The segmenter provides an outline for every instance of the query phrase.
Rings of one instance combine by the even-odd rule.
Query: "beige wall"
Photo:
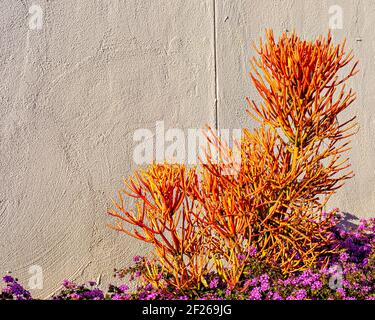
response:
[[[252,41],[256,41],[269,26],[277,32],[295,29],[300,34],[310,38],[328,31],[329,6],[336,3],[344,9],[343,30],[333,30],[333,37],[338,40],[346,36],[360,62],[361,73],[351,83],[360,96],[350,112],[357,115],[360,127],[350,154],[356,175],[330,204],[361,216],[374,216],[375,198],[373,187],[375,180],[375,135],[374,97],[375,69],[373,61],[375,54],[375,1],[338,1],[205,0],[40,0],[30,1],[1,0],[0,5],[0,63],[1,67],[0,102],[0,273],[10,270],[27,284],[29,266],[40,265],[44,272],[44,289],[34,293],[42,298],[56,291],[63,278],[84,280],[101,278],[103,284],[110,282],[113,268],[126,265],[134,254],[145,252],[145,246],[132,239],[115,233],[106,227],[110,220],[105,214],[110,198],[121,185],[121,178],[136,168],[132,158],[134,145],[133,134],[138,127],[154,129],[156,121],[165,120],[165,127],[198,128],[206,123],[215,124],[216,117],[221,128],[235,128],[252,125],[245,113],[245,96],[258,98],[247,77]],[[28,9],[33,2],[39,4],[44,13],[42,30],[30,30]]]

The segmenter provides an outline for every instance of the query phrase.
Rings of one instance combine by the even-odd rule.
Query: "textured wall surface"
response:
[[[121,179],[136,167],[132,159],[134,131],[139,128],[155,129],[156,121],[164,120],[166,127],[196,128],[217,122],[221,128],[238,128],[252,125],[245,113],[245,96],[259,99],[248,78],[249,59],[253,53],[250,44],[264,34],[264,28],[272,27],[276,33],[294,29],[303,36],[311,38],[328,31],[331,5],[339,5],[343,10],[343,28],[331,30],[335,40],[347,39],[360,63],[361,73],[350,83],[358,92],[358,100],[349,112],[358,116],[360,130],[349,153],[356,175],[329,204],[361,216],[374,216],[375,194],[372,187],[375,181],[375,120],[373,87],[375,82],[375,37],[373,30],[375,19],[375,1],[257,0],[61,0],[1,0],[0,5],[0,63],[2,74],[0,88],[0,273],[10,270],[27,284],[31,264],[43,267],[44,289],[33,292],[43,298],[56,291],[64,277],[79,281],[100,278],[103,286],[111,280],[113,268],[127,265],[133,255],[145,251],[145,247],[136,241],[110,231],[106,225],[111,221],[105,214],[110,199],[121,185]],[[29,29],[31,3],[38,4],[43,11],[43,24],[40,30]]]

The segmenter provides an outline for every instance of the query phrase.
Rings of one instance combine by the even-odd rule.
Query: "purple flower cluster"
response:
[[[82,285],[79,285],[67,279],[63,281],[63,288],[59,294],[52,297],[53,300],[103,300],[105,297],[103,291],[98,288],[95,281],[90,281],[86,284]]]
[[[2,280],[7,285],[5,286],[0,293],[0,300],[31,300],[32,298],[30,292],[21,286],[18,282],[18,280],[9,275],[5,275]]]
[[[219,275],[213,272],[206,276],[204,283],[201,287],[180,291],[173,287],[168,286],[165,280],[168,276],[160,270],[157,280],[159,282],[157,286],[146,282],[144,276],[146,259],[138,256],[133,258],[135,265],[115,273],[121,278],[128,275],[132,281],[137,280],[138,284],[135,290],[130,292],[128,285],[110,286],[107,292],[103,292],[93,280],[82,286],[68,280],[63,280],[63,289],[51,299],[60,300],[101,300],[105,299],[114,300],[176,300],[199,299],[204,300],[227,299],[276,300],[301,300],[308,299],[315,300],[324,299],[329,300],[342,299],[351,300],[355,299],[370,300],[375,300],[375,219],[362,220],[358,227],[350,230],[336,228],[333,232],[340,250],[338,253],[331,254],[329,265],[317,264],[315,267],[285,276],[275,266],[263,265],[256,258],[256,247],[251,249],[243,274],[235,288],[230,287]],[[2,279],[6,286],[0,293],[0,299],[15,299],[20,300],[31,299],[30,293],[26,290],[9,274]]]

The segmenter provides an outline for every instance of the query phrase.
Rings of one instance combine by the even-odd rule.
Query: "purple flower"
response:
[[[7,287],[2,289],[2,291],[3,293],[12,294],[11,286],[10,288],[9,286]]]
[[[361,218],[360,223],[358,227],[358,231],[364,231],[367,225],[367,221],[365,219],[362,219]]]
[[[322,288],[322,284],[321,281],[318,280],[318,281],[313,282],[311,286],[312,290],[320,290]]]
[[[216,278],[212,279],[209,285],[210,289],[216,289],[219,283],[219,279],[218,277],[214,277]]]
[[[344,289],[343,288],[340,288],[336,289],[336,292],[340,294],[342,298],[345,298],[346,297],[346,293]]]
[[[153,289],[153,288],[152,284],[147,284],[145,287],[145,291],[149,291]]]
[[[147,292],[140,292],[139,297],[140,300],[145,300],[147,295]]]
[[[138,256],[134,256],[133,259],[133,261],[136,262],[136,263],[141,261],[141,257],[137,255]]]
[[[130,296],[126,294],[127,295],[115,294],[111,297],[111,300],[129,300],[130,298]]]
[[[254,246],[250,246],[249,251],[250,258],[251,257],[255,257],[257,253],[257,248]]]
[[[256,287],[255,288],[254,287],[250,293],[249,298],[251,300],[261,300],[261,295],[260,288]]]
[[[111,300],[122,300],[122,296],[119,294],[114,294],[111,298]]]
[[[66,288],[71,288],[75,286],[75,284],[71,281],[67,279],[64,279],[62,285]]]
[[[339,261],[343,263],[346,262],[349,258],[349,257],[348,253],[344,252],[342,253],[341,253],[339,257]]]
[[[273,300],[283,300],[282,296],[277,292],[275,292],[274,294],[273,292],[272,299]]]
[[[7,275],[2,278],[3,280],[3,282],[8,283],[13,283],[15,281],[13,277],[9,275]]]
[[[244,261],[246,257],[244,257],[246,256],[242,254],[238,254],[237,257],[240,263]]]
[[[73,294],[70,294],[70,298],[73,300],[80,300],[80,298],[81,298],[79,294],[75,293],[71,293]]]
[[[250,286],[256,286],[258,284],[258,280],[256,277],[250,280]]]
[[[10,287],[12,292],[16,295],[22,295],[25,291],[25,290],[21,285],[16,282],[12,283]]]
[[[370,292],[371,288],[368,286],[364,286],[361,288],[361,292],[364,294],[368,294],[366,293]]]
[[[311,270],[305,270],[296,280],[293,284],[295,285],[299,283],[303,284],[305,286],[311,285],[318,277],[319,279],[319,275],[316,275],[311,272]]]
[[[265,291],[269,289],[269,276],[266,274],[262,274],[264,275],[261,275],[259,279],[261,287],[260,286],[261,291]]]
[[[158,294],[157,292],[153,292],[149,294],[148,294],[146,298],[148,300],[152,300],[157,299],[155,298],[159,295]]]
[[[253,281],[249,279],[245,281],[243,287],[246,288],[250,287],[252,282]]]
[[[305,289],[301,289],[297,291],[296,298],[298,300],[302,300],[306,298],[306,291]]]
[[[128,290],[130,288],[125,284],[123,284],[119,286],[118,289],[122,292],[124,292]]]
[[[93,289],[95,290],[90,290],[83,293],[81,297],[85,299],[93,299],[95,298],[104,299],[104,295],[102,291],[99,289]]]

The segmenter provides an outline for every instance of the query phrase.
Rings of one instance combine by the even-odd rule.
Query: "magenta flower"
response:
[[[70,298],[73,300],[80,300],[81,298],[81,296],[80,295],[76,293],[72,293],[71,295],[70,293]]]
[[[255,257],[257,253],[257,248],[254,246],[250,246],[249,251],[250,258],[251,257]]]
[[[298,300],[302,300],[306,298],[306,291],[305,289],[301,289],[297,291],[296,298]]]
[[[282,296],[277,292],[275,292],[274,294],[273,292],[272,299],[273,300],[283,300]]]
[[[244,257],[246,256],[242,254],[238,254],[237,257],[240,263],[244,261],[246,257]]]
[[[155,298],[159,295],[158,294],[157,292],[153,292],[149,294],[148,294],[146,298],[146,300],[152,300],[157,299]]]
[[[318,280],[318,281],[313,282],[311,286],[312,290],[320,290],[322,288],[322,284],[321,281]]]
[[[124,292],[128,290],[130,288],[125,284],[123,284],[119,286],[118,289],[122,292]]]
[[[216,289],[219,283],[219,279],[218,277],[214,277],[216,278],[212,279],[209,285],[210,289]]]
[[[339,257],[339,261],[343,263],[346,262],[349,258],[349,257],[348,253],[344,252],[342,253],[341,253]]]
[[[2,278],[3,282],[8,283],[13,283],[15,281],[13,277],[9,275],[7,275]]]
[[[254,287],[250,293],[249,298],[251,300],[261,300],[261,293],[260,288],[256,287],[255,288]]]
[[[67,279],[64,279],[62,285],[67,288],[71,288],[75,286],[75,284],[71,281]]]
[[[340,294],[342,298],[345,298],[346,297],[346,293],[344,289],[343,288],[340,288],[336,289],[336,292]]]
[[[266,274],[262,274],[264,275],[261,275],[259,279],[261,288],[260,286],[261,291],[267,291],[269,288],[269,276]]]

